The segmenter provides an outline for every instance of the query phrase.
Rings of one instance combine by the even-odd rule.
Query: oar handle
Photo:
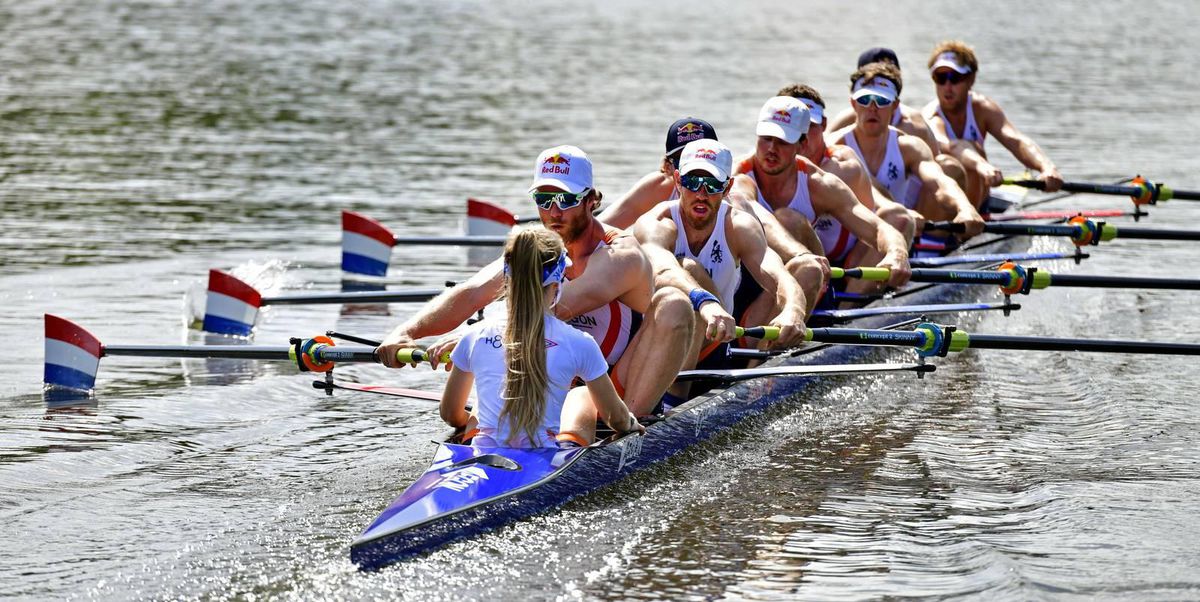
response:
[[[833,267],[831,270],[831,278],[836,279],[851,278],[872,281],[887,281],[890,277],[890,269],[882,267],[871,267],[841,268]]]
[[[966,224],[958,223],[947,221],[940,221],[938,222],[926,222],[925,227],[925,231],[942,231],[954,233],[965,233],[966,229]]]
[[[401,348],[396,353],[396,357],[399,362],[404,363],[418,363],[431,361],[431,356],[424,350],[417,348]],[[448,352],[443,354],[438,358],[440,362],[445,363],[450,362],[450,353]]]
[[[740,327],[735,327],[735,337],[738,338],[745,336],[767,340],[778,340],[780,333],[780,328],[771,326],[757,326],[748,328]]]

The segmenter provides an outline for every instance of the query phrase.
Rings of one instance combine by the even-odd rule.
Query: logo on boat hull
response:
[[[457,492],[461,492],[473,485],[481,481],[488,480],[488,476],[484,470],[477,466],[470,466],[443,477],[441,480],[431,487],[431,489],[444,488]]]

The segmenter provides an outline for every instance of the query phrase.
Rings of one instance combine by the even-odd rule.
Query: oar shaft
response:
[[[1118,227],[1108,224],[1105,228],[1112,228],[1115,232],[1114,238],[1137,239],[1176,240],[1195,241],[1200,239],[1200,231],[1150,228],[1124,227]]]
[[[843,328],[817,328],[807,330],[805,340],[815,342],[858,345],[887,346],[924,346],[928,340],[923,332],[915,331],[901,331]]]
[[[1051,274],[1049,286],[1097,288],[1163,289],[1178,290],[1200,290],[1200,280],[1188,279],[1137,277],[1101,276],[1066,274]]]
[[[228,345],[178,346],[128,345],[104,345],[103,356],[161,357],[221,359],[274,360],[285,361],[292,361],[292,346],[248,346]],[[364,347],[336,347],[329,346],[318,349],[318,360],[322,362],[376,362],[375,349]]]
[[[479,235],[477,236],[447,236],[443,237],[433,236],[416,236],[394,237],[394,246],[407,245],[452,246],[504,246],[507,236],[495,236]]]
[[[1127,196],[1138,196],[1142,193],[1142,189],[1138,187],[1080,182],[1063,182],[1060,189],[1067,192],[1078,193],[1088,193]],[[1040,180],[1011,180],[1006,182],[1018,186],[1045,191],[1046,186],[1045,182]]]
[[[1077,236],[1080,230],[1078,226],[1070,225],[1040,224],[1033,224],[998,222],[989,222],[984,224],[984,231],[990,233],[1020,235],[1072,236]],[[926,222],[925,231],[942,231],[958,233],[965,232],[965,224],[946,221],[940,222]]]
[[[261,301],[261,305],[295,305],[318,304],[373,303],[389,303],[420,302],[429,300],[442,293],[445,289],[419,289],[388,291],[368,291],[333,293],[305,293],[265,297]]]
[[[1102,352],[1184,355],[1200,355],[1200,345],[1180,343],[1168,343],[1116,340],[1090,340],[978,334],[969,334],[968,348],[984,349],[1034,350],[1057,351]]]

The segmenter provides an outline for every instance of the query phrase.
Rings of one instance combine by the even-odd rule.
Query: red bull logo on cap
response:
[[[568,157],[565,157],[560,154],[555,154],[546,158],[543,162],[541,172],[543,174],[553,173],[556,174],[569,174],[570,161]]]
[[[700,125],[693,123],[687,123],[677,128],[676,136],[677,143],[683,143],[704,138],[703,137],[703,129]]]
[[[715,162],[717,161],[718,154],[717,150],[710,148],[699,148],[695,150],[694,155],[697,158]]]
[[[791,113],[786,110],[781,109],[774,112],[771,118],[774,121],[780,122],[786,124],[791,124],[792,118]]]

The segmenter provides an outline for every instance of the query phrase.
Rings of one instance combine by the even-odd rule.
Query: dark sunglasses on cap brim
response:
[[[680,182],[683,188],[693,192],[699,192],[702,188],[711,194],[718,194],[724,192],[727,182],[715,177],[694,175],[689,175],[680,176]]]
[[[955,84],[959,83],[967,78],[969,74],[962,74],[952,70],[945,70],[932,73],[932,78],[935,83],[939,85],[947,83]]]

